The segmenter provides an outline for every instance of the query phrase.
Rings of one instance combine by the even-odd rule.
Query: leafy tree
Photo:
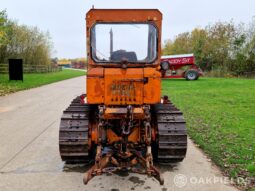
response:
[[[189,51],[192,52],[193,52],[196,58],[196,61],[197,63],[203,70],[209,67],[208,65],[209,53],[206,51],[208,46],[207,37],[208,39],[208,33],[207,31],[203,29],[195,28],[191,33],[191,40],[190,38],[191,43],[192,47],[191,45],[192,50]]]
[[[7,30],[7,25],[6,27],[7,19],[6,11],[0,11],[0,44],[1,48],[5,43],[6,45],[7,38],[7,34],[6,36]]]
[[[11,20],[7,17],[6,11],[1,11],[0,14],[0,55],[0,63],[7,63],[9,58],[20,58],[24,59],[24,64],[33,66],[38,65],[49,65],[51,62],[50,58],[53,45],[50,37],[49,32],[45,33],[41,31],[36,27],[31,27],[24,25],[19,25],[18,23]]]
[[[5,60],[7,52],[7,46],[10,40],[10,34],[12,30],[12,24],[8,19],[6,11],[4,10],[5,11],[0,11],[0,63],[3,63]]]

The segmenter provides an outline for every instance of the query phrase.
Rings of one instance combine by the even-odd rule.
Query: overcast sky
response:
[[[53,40],[56,52],[53,55],[62,58],[68,58],[85,57],[85,14],[93,5],[97,8],[158,8],[163,14],[163,36],[162,41],[169,38],[173,39],[177,34],[191,30],[195,27],[203,27],[210,23],[213,23],[217,21],[229,21],[232,19],[237,23],[241,22],[248,23],[255,14],[255,0],[40,0],[0,0],[0,10],[6,9],[10,18],[17,19],[21,25],[22,24],[37,26],[44,31],[49,31]]]

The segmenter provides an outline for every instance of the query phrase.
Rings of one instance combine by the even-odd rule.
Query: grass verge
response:
[[[206,78],[202,78],[197,81],[188,81],[181,79],[163,80],[163,94],[169,95],[173,103],[179,107],[184,113],[185,118],[187,122],[187,126],[189,135],[212,159],[215,163],[221,167],[225,173],[234,178],[240,177],[244,178],[248,178],[250,183],[246,188],[254,186],[254,182],[250,182],[255,176],[255,80],[243,79]]]
[[[85,71],[73,70],[69,70],[65,69],[59,72],[48,73],[44,73],[38,74],[39,73],[33,74],[35,73],[29,74],[24,74],[24,82],[20,81],[9,81],[9,79],[8,74],[0,74],[0,96],[1,96],[22,90],[28,89],[59,81],[85,75]]]

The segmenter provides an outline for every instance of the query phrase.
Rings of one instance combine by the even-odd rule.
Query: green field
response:
[[[173,103],[183,111],[187,124],[189,136],[211,157],[213,161],[223,169],[223,171],[232,177],[255,177],[255,80],[245,79],[204,78],[202,78],[196,81],[188,81],[181,79],[163,80],[163,94],[169,95]]]
[[[85,75],[84,71],[73,70],[69,70],[65,69],[59,72],[48,73],[44,73],[38,74],[39,73],[33,74],[24,74],[24,82],[20,81],[9,81],[8,75],[6,74],[0,74],[0,96],[2,96],[11,93],[21,90],[27,89],[40,86],[51,83],[80,76]]]

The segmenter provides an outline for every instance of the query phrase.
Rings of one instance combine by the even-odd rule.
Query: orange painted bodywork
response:
[[[87,90],[87,102],[91,104],[103,104],[104,102],[104,94],[105,88],[104,81],[105,83],[104,76],[104,68],[91,68],[87,73],[87,86],[86,84]]]
[[[140,133],[139,128],[134,128],[134,129],[129,136],[128,139],[129,142],[138,143],[140,140]],[[111,129],[107,129],[107,134],[108,140],[106,141],[110,144],[112,144],[112,143],[121,141],[121,137],[117,136]]]
[[[161,94],[161,73],[154,68],[130,68],[126,69],[114,68],[92,68],[88,71],[87,78],[87,99],[88,103],[93,104],[103,104],[108,106],[113,105],[136,105],[151,104],[155,104],[160,102]]]
[[[160,68],[161,46],[161,31],[162,15],[157,9],[129,9],[117,9],[91,9],[86,16],[87,57],[88,61],[87,82],[87,101],[89,104],[104,105],[106,109],[103,117],[105,121],[125,118],[127,114],[127,105],[134,105],[133,116],[135,120],[144,120],[145,116],[143,108],[143,105],[151,105],[160,103],[161,97],[161,77]],[[152,63],[126,63],[127,68],[122,68],[120,63],[95,63],[91,57],[91,48],[90,44],[91,34],[91,28],[97,23],[149,23],[154,25],[157,29],[158,34],[157,43],[157,59]],[[134,127],[128,138],[129,142],[137,143],[142,140],[140,127]],[[92,142],[97,144],[100,137],[96,122],[91,124],[90,133],[91,134],[90,145]],[[106,133],[107,135],[107,142],[110,144],[120,141],[122,138],[109,128]]]
[[[100,9],[92,9],[86,14],[87,54],[88,61],[87,84],[87,102],[90,104],[102,104],[108,106],[117,106],[153,104],[160,103],[161,91],[161,74],[159,71],[159,67],[161,52],[161,29],[162,15],[157,9],[106,9],[108,10]],[[151,23],[158,29],[157,50],[158,54],[157,58],[153,63],[143,64],[127,63],[127,68],[122,69],[120,63],[95,63],[91,57],[90,36],[90,30],[96,22],[105,23]]]

